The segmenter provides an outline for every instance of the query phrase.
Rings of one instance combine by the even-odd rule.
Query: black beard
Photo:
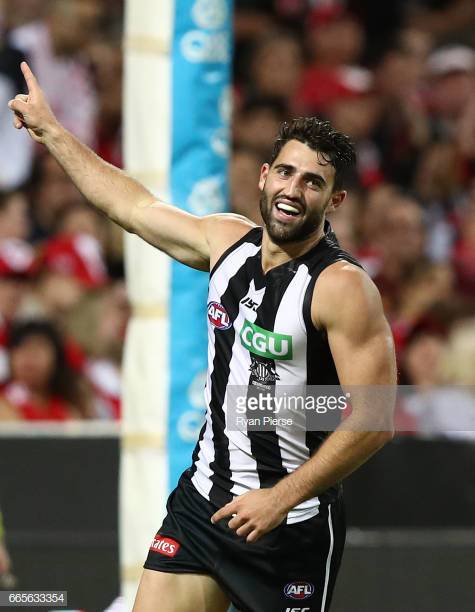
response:
[[[259,202],[261,215],[263,219],[268,234],[274,243],[279,244],[284,244],[292,242],[298,242],[306,240],[322,224],[324,217],[324,211],[315,211],[311,213],[304,212],[302,216],[292,227],[271,218],[271,212],[274,205],[274,199],[269,203],[268,197],[263,190]]]

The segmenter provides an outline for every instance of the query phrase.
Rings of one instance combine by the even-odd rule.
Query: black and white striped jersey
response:
[[[236,431],[228,427],[226,404],[228,388],[237,385],[251,387],[257,380],[270,385],[339,385],[335,366],[325,334],[315,329],[311,320],[310,310],[314,286],[319,275],[326,267],[339,260],[344,260],[360,265],[340,247],[327,222],[324,236],[319,243],[302,256],[273,268],[265,274],[262,270],[261,251],[263,228],[255,227],[223,254],[211,272],[208,299],[208,372],[205,393],[207,408],[206,418],[193,454],[193,462],[190,472],[193,484],[204,497],[220,507],[246,491],[271,486],[307,460],[324,439],[326,433],[302,430],[300,434],[291,435],[277,426],[271,431]],[[289,513],[287,523],[294,523],[317,515],[321,499],[316,497],[300,504]],[[320,497],[330,501],[337,491],[336,487]]]

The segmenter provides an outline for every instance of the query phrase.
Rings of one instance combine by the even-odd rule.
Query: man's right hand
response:
[[[22,94],[17,95],[14,100],[11,100],[8,105],[14,113],[13,123],[15,128],[20,129],[24,127],[27,129],[31,137],[37,142],[44,143],[47,135],[60,125],[56,119],[36,78],[26,62],[21,62],[21,68],[27,84],[28,90],[28,95]]]
[[[127,231],[138,235],[155,247],[188,266],[207,272],[227,248],[238,240],[253,227],[252,223],[236,215],[222,214],[199,217],[160,201],[144,186],[121,170],[104,161],[61,126],[55,117],[38,82],[27,63],[23,61],[21,68],[28,87],[28,95],[19,95],[9,102],[9,107],[14,113],[14,126],[18,129],[25,127],[35,141],[44,144],[88,201]]]

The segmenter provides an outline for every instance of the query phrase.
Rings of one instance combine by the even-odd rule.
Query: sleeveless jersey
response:
[[[226,402],[228,386],[249,386],[261,382],[274,386],[339,385],[338,376],[325,333],[316,329],[311,320],[311,304],[315,283],[321,271],[336,261],[345,260],[359,266],[357,261],[340,248],[330,226],[326,221],[325,234],[317,244],[303,255],[263,273],[261,255],[263,228],[255,227],[224,253],[211,271],[208,298],[208,368],[205,396],[207,408],[206,418],[193,454],[193,463],[189,473],[196,489],[208,500],[220,507],[249,490],[272,486],[307,460],[328,435],[324,432],[305,431],[291,436],[277,426],[271,431],[237,431],[229,426]],[[304,501],[288,513],[287,523],[299,522],[317,514],[321,500],[331,502],[339,488],[333,487],[320,496]]]

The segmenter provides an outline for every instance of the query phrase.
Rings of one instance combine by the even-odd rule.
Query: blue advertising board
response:
[[[171,191],[172,203],[199,216],[226,211],[227,206],[227,168],[229,153],[230,81],[232,46],[231,28],[232,22],[232,0],[176,0],[173,47],[172,76],[173,115],[172,136]],[[191,456],[205,413],[203,390],[207,365],[206,307],[208,275],[173,261],[170,309],[170,404],[168,429],[169,487],[174,487],[181,473],[191,462]]]

